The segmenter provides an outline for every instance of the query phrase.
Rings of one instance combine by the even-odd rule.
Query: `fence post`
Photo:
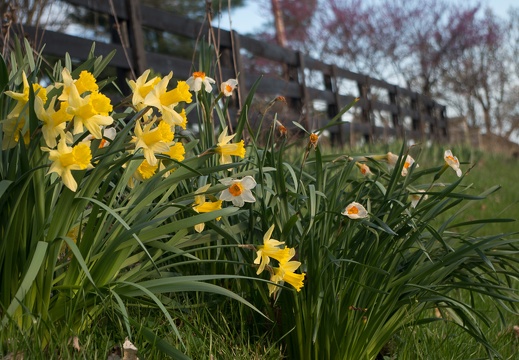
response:
[[[363,133],[364,138],[367,143],[371,143],[374,139],[373,132],[371,117],[371,108],[370,93],[369,76],[365,75],[363,82],[356,82],[359,90],[360,97],[364,100],[361,106],[361,122],[367,125],[368,129],[368,133]]]
[[[394,105],[395,109],[391,113],[391,119],[393,127],[395,131],[396,138],[403,137],[403,132],[401,114],[401,109],[399,103],[399,98],[398,100],[399,92],[398,87],[395,85],[389,92],[389,96],[390,104]]]
[[[325,89],[331,91],[333,94],[334,99],[334,103],[327,103],[327,114],[330,119],[334,118],[339,112],[341,108],[339,92],[337,81],[337,76],[336,65],[333,64],[329,66],[330,71],[330,75],[324,73],[324,83]],[[344,141],[343,126],[342,121],[339,121],[336,132],[332,132],[331,141],[332,139],[332,144],[336,142],[343,147]]]
[[[300,51],[297,51],[297,55],[299,71],[299,77],[295,80],[298,81],[300,86],[301,100],[301,111],[303,112],[303,116],[302,121],[306,126],[307,130],[312,131],[310,127],[310,117],[311,113],[310,108],[310,100],[306,84],[305,68],[306,68],[304,56]]]
[[[411,108],[414,113],[412,117],[412,137],[418,140],[414,137],[420,137],[420,140],[424,139],[424,131],[422,113],[422,106],[419,94],[413,92],[411,96]]]

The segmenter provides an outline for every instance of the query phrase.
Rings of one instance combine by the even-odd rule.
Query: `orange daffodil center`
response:
[[[228,189],[229,193],[233,196],[236,197],[241,195],[243,191],[243,186],[239,183],[234,183],[236,184],[232,184]]]
[[[356,162],[356,164],[360,171],[362,175],[366,176],[373,175],[373,174],[370,169],[367,165],[362,163]]]
[[[351,202],[345,209],[341,214],[346,216],[350,218],[351,219],[360,219],[368,217],[368,213],[364,206],[357,202]]]

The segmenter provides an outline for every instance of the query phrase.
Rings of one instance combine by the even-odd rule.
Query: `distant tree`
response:
[[[443,0],[383,0],[375,2],[369,2],[358,0],[325,0],[319,27],[321,36],[322,52],[342,60],[343,63],[353,65],[359,70],[397,78],[409,87],[419,91],[425,95],[436,95],[440,80],[448,64],[461,55],[464,51],[484,41],[480,20],[477,15],[480,5],[462,5]]]

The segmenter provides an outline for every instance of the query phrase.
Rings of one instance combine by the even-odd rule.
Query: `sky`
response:
[[[231,24],[229,20],[228,12],[224,10],[224,14],[220,20],[220,28],[228,30],[231,25],[233,30],[241,34],[253,33],[261,30],[262,26],[268,23],[272,19],[265,17],[268,13],[269,9],[263,9],[259,6],[271,3],[267,0],[245,0],[246,6],[231,11]],[[482,5],[492,8],[496,14],[504,18],[507,18],[507,10],[512,6],[519,7],[519,0],[481,0]],[[463,3],[467,0],[450,0],[450,1]]]

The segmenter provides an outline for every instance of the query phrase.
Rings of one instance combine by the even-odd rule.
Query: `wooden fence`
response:
[[[338,126],[330,128],[332,139],[342,144],[349,140],[351,146],[360,139],[370,142],[406,137],[417,141],[430,140],[441,142],[448,139],[445,107],[431,99],[409,90],[368,76],[350,71],[291,50],[224,30],[214,29],[217,35],[223,79],[237,77],[240,85],[238,106],[261,74],[255,74],[247,65],[247,58],[260,59],[275,64],[284,69],[284,76],[266,76],[262,78],[257,89],[257,94],[274,97],[280,95],[285,97],[296,113],[301,114],[309,127],[319,127],[338,113],[341,108],[350,103],[356,98],[360,98],[351,112],[352,116]],[[174,14],[139,4],[139,0],[65,0],[70,4],[103,14],[108,14],[118,26],[112,37],[112,43],[96,42],[96,55],[106,55],[114,49],[118,52],[110,64],[123,71],[134,70],[138,75],[149,67],[162,74],[173,70],[177,78],[188,78],[193,70],[192,59],[145,51],[143,27],[169,33],[191,39],[199,39],[201,34],[207,38],[210,29],[208,25]],[[44,54],[62,57],[67,51],[73,59],[85,60],[93,40],[49,31],[37,33],[36,29],[26,26],[24,30],[30,36],[37,36],[40,42],[45,44]]]

